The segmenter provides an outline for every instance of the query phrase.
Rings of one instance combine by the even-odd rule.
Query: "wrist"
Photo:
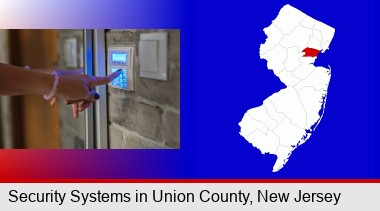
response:
[[[49,93],[50,94],[44,94],[43,97],[45,100],[50,100],[54,97],[55,97],[57,90],[59,82],[60,76],[60,74],[58,72],[54,71],[53,70],[52,75],[54,75],[54,82],[52,87]]]
[[[46,95],[49,94],[53,87],[54,86],[55,76],[51,74],[47,74],[36,72],[32,73],[35,75],[35,80],[33,80],[35,83],[36,90],[36,94],[42,95]]]

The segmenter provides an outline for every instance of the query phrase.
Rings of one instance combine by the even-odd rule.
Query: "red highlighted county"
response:
[[[317,57],[317,56],[319,53],[321,51],[313,48],[306,47],[308,48],[305,48],[302,52],[306,53],[302,56],[305,57]]]

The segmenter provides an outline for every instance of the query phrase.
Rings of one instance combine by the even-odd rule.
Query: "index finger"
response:
[[[103,77],[92,77],[92,81],[90,83],[90,88],[94,87],[95,86],[103,85],[107,84],[111,82],[116,78],[122,73],[121,69],[118,70],[107,76]]]

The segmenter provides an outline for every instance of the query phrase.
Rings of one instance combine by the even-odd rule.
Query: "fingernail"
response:
[[[97,93],[95,93],[95,98],[96,100],[100,98],[100,95]]]

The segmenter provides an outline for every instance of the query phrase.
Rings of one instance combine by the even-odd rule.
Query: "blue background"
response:
[[[375,42],[375,1],[264,1],[256,1],[252,2],[235,0],[216,3],[206,3],[199,0],[196,6],[196,73],[195,101],[196,107],[193,113],[196,117],[196,153],[197,177],[259,178],[380,178],[379,163],[380,151],[376,131],[378,114],[376,110],[377,94],[379,76],[376,69]],[[285,87],[273,73],[267,69],[266,61],[259,58],[259,47],[266,39],[263,29],[271,24],[282,7],[288,3],[310,16],[335,28],[336,32],[328,51],[318,57],[316,65],[331,66],[332,74],[324,117],[314,133],[308,141],[294,151],[285,167],[277,173],[271,173],[276,157],[273,155],[263,155],[239,135],[240,128],[238,124],[248,109],[261,105],[264,99]],[[181,97],[187,97],[185,92]]]

